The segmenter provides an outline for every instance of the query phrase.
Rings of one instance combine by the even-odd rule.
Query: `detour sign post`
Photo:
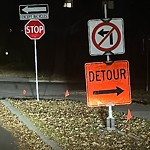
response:
[[[106,106],[110,102],[114,104],[114,105],[129,104],[131,103],[130,83],[129,69],[129,65],[128,61],[124,60],[120,60],[122,61],[115,61],[110,65],[106,64],[103,62],[98,62],[86,63],[85,66],[86,85],[87,99],[87,105],[90,107]]]

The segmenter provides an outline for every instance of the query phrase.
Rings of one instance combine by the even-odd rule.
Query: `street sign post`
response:
[[[106,52],[110,51],[115,54],[122,54],[125,52],[124,35],[124,28],[123,19],[121,18],[112,18],[112,19],[108,21],[104,21],[100,19],[96,19],[90,20],[88,22],[88,29],[89,47],[89,52],[91,56],[103,55]]]
[[[20,20],[24,20],[37,19],[49,19],[49,8],[48,4],[31,4],[29,5],[19,5],[19,12]]]
[[[39,102],[39,98],[38,83],[38,74],[37,59],[37,51],[36,40],[39,40],[45,33],[45,27],[43,23],[41,21],[37,20],[30,20],[30,22],[29,20],[25,26],[25,34],[32,40],[34,40],[34,44],[35,60],[35,65],[36,81],[36,87],[37,99]]]
[[[115,130],[115,120],[112,114],[112,106],[117,105],[126,104],[130,104],[131,102],[130,82],[129,71],[129,66],[128,61],[115,61],[115,62],[110,60],[110,55],[117,54],[121,54],[125,53],[124,34],[124,28],[123,19],[121,18],[107,18],[107,2],[104,2],[104,16],[106,16],[102,19],[93,19],[88,21],[88,30],[89,48],[89,52],[91,56],[106,55],[107,61],[103,62],[98,62],[86,63],[85,66],[86,85],[87,101],[87,105],[90,107],[96,107],[105,106],[109,107],[109,115],[107,118],[107,130]]]
[[[87,104],[89,107],[93,107],[106,106],[110,104],[111,103],[115,105],[127,104],[131,104],[130,83],[129,69],[129,65],[128,61],[124,60],[122,61],[114,61],[111,65],[107,65],[107,64],[102,62],[98,62],[86,63],[85,66],[86,84],[87,100]]]

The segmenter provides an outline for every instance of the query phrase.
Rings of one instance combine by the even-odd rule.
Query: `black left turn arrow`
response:
[[[117,96],[123,92],[124,90],[118,87],[116,87],[116,89],[105,90],[93,91],[93,95],[104,94],[109,94],[116,93],[117,95]]]
[[[104,36],[104,35],[109,33],[109,31],[104,31],[104,29],[101,30],[97,33],[102,36],[103,38]],[[110,37],[110,45],[113,45],[113,36],[111,32]]]
[[[105,37],[103,36],[109,32],[110,31],[104,31],[104,29],[103,29],[97,33],[102,36],[103,37]]]

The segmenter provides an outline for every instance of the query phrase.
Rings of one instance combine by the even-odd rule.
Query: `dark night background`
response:
[[[0,64],[15,63],[21,63],[25,64],[30,69],[34,69],[34,48],[33,41],[26,36],[22,30],[24,30],[24,25],[28,22],[19,19],[19,5],[36,4],[49,4],[49,20],[41,20],[45,25],[45,35],[39,40],[37,42],[38,65],[39,71],[48,71],[52,75],[62,76],[69,77],[71,76],[78,79],[84,79],[84,65],[86,62],[103,61],[105,57],[101,56],[89,56],[88,37],[88,32],[87,21],[90,19],[97,19],[104,18],[104,16],[102,4],[102,0],[73,0],[73,8],[64,8],[63,6],[64,0],[11,0],[2,2],[0,12],[1,16],[0,31]],[[135,85],[140,82],[144,85],[146,84],[147,74],[147,64],[149,64],[148,60],[150,53],[147,52],[150,50],[150,25],[149,21],[150,9],[150,1],[148,0],[141,1],[131,0],[114,0],[114,9],[108,9],[108,18],[124,18],[125,54],[112,56],[114,60],[118,60],[122,59],[129,60],[130,64],[131,83]],[[5,50],[9,52],[9,57],[4,54]],[[12,30],[10,33],[10,29]]]

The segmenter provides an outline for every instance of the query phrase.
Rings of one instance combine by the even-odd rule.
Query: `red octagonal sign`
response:
[[[45,33],[45,27],[43,23],[41,21],[37,20],[29,20],[25,26],[25,34],[32,40],[36,39],[40,39]]]

